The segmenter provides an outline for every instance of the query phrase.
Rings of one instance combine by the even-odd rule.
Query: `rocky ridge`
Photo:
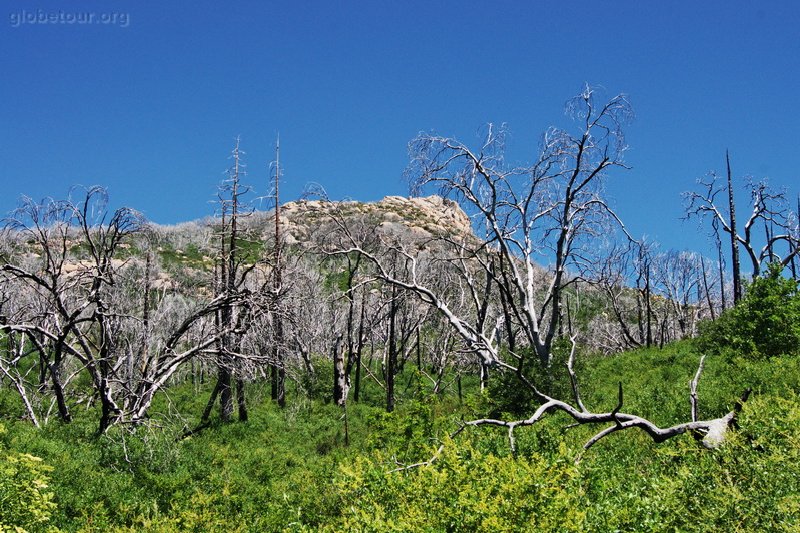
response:
[[[410,232],[413,237],[423,239],[443,235],[455,236],[472,235],[471,220],[456,202],[436,195],[425,197],[415,197],[387,196],[378,202],[370,203],[351,201],[336,202],[320,200],[304,200],[289,202],[281,206],[281,221],[284,237],[289,244],[306,241],[313,230],[320,224],[324,224],[335,216],[345,219],[361,219],[376,227],[379,232],[387,234],[398,234]]]

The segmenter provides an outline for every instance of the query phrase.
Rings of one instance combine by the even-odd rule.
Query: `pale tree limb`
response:
[[[582,452],[576,457],[575,462],[580,462],[584,453],[604,438],[616,432],[633,428],[638,428],[645,432],[654,442],[660,443],[688,432],[694,433],[703,437],[702,442],[703,446],[709,449],[717,448],[724,443],[728,429],[736,422],[736,417],[750,393],[749,388],[736,403],[734,409],[721,417],[707,420],[695,420],[662,428],[645,418],[632,414],[621,412],[623,404],[623,388],[620,382],[618,389],[618,400],[614,408],[609,412],[597,413],[590,412],[583,406],[578,409],[567,403],[550,397],[533,388],[537,395],[546,399],[528,419],[510,421],[488,418],[463,422],[461,427],[451,437],[458,435],[464,428],[488,425],[506,428],[508,432],[509,444],[512,455],[517,453],[516,439],[514,434],[515,428],[535,425],[550,411],[561,411],[570,416],[576,422],[569,427],[587,424],[611,423],[614,424],[598,432],[584,444]],[[429,460],[397,469],[392,471],[404,470],[433,464],[442,453],[443,444]],[[702,362],[691,383],[695,392],[703,367]],[[577,390],[577,380],[573,380],[573,388]],[[579,398],[578,392],[574,389],[574,394]]]
[[[704,363],[706,355],[704,354],[700,359],[699,365],[694,377],[690,383],[690,392],[691,414],[691,419],[693,422],[697,421],[698,416],[697,411],[697,403],[698,399],[697,394],[697,387],[699,380],[704,368]]]
[[[6,369],[5,365],[0,362],[0,371],[12,382],[24,404],[27,413],[35,427],[40,428],[41,426],[34,409],[27,394],[24,382],[21,376],[14,376]]]
[[[575,335],[570,337],[571,347],[569,358],[566,364],[574,396],[575,402],[582,412],[588,412],[582,401],[579,391],[577,379],[573,366],[574,366],[575,354],[577,344]]]

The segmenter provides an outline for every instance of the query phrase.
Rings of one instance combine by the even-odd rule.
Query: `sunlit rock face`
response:
[[[350,201],[335,202],[316,200],[304,200],[287,203],[281,207],[281,224],[285,241],[290,244],[307,241],[312,233],[322,225],[328,224],[336,217],[349,223],[359,222],[375,227],[377,231],[387,235],[423,239],[445,235],[453,237],[472,236],[471,222],[469,218],[456,202],[436,195],[425,197],[408,198],[397,196],[388,196],[376,203],[366,203]]]

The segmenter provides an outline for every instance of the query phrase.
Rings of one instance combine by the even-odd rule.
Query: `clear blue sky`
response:
[[[724,169],[724,149],[730,148],[735,174],[770,178],[773,184],[798,192],[797,133],[800,122],[800,1],[524,1],[206,2],[1,0],[0,5],[0,213],[11,211],[20,195],[64,197],[71,184],[107,185],[114,205],[130,205],[160,224],[184,221],[213,213],[212,201],[236,135],[241,135],[251,183],[260,194],[268,192],[266,164],[272,159],[275,136],[280,133],[285,174],[284,200],[296,198],[310,181],[322,184],[332,197],[371,200],[408,191],[401,177],[407,160],[406,143],[420,131],[433,130],[471,143],[483,122],[507,122],[511,129],[510,159],[520,163],[533,161],[538,137],[548,125],[564,124],[563,103],[587,82],[603,86],[609,94],[628,93],[638,117],[628,129],[630,171],[616,174],[608,186],[615,206],[634,234],[647,234],[671,248],[705,248],[705,239],[694,223],[681,223],[681,194],[709,169]],[[68,24],[67,17],[90,12],[98,23],[116,16],[116,23]],[[58,20],[31,24],[51,15]]]

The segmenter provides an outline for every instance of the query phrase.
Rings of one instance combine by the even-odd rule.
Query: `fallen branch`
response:
[[[588,410],[580,399],[577,382],[573,369],[574,347],[567,364],[577,408],[569,403],[550,397],[541,392],[528,379],[522,379],[543,402],[529,419],[510,421],[488,418],[474,420],[462,423],[461,427],[451,435],[452,439],[467,427],[476,427],[486,425],[507,428],[510,449],[513,455],[517,453],[516,440],[514,432],[518,427],[532,426],[541,420],[546,413],[553,411],[560,411],[569,415],[575,421],[567,428],[587,424],[613,424],[598,432],[584,444],[582,452],[576,457],[575,462],[580,462],[584,453],[605,437],[618,431],[634,428],[638,428],[645,432],[655,443],[660,443],[684,433],[690,432],[702,438],[702,445],[709,449],[716,448],[724,442],[729,428],[735,424],[736,418],[751,391],[747,389],[730,412],[721,417],[707,420],[697,420],[697,388],[704,366],[705,356],[701,357],[698,369],[690,383],[690,395],[692,406],[692,421],[663,428],[644,418],[630,413],[621,412],[624,401],[623,385],[619,382],[617,404],[610,412],[594,413]],[[443,450],[444,443],[429,460],[392,470],[394,472],[433,464]]]
[[[697,386],[701,375],[704,368],[705,354],[700,359],[699,363],[698,368],[694,377],[690,383],[690,395],[691,413],[691,417],[692,421],[697,421],[698,416],[697,413]]]

